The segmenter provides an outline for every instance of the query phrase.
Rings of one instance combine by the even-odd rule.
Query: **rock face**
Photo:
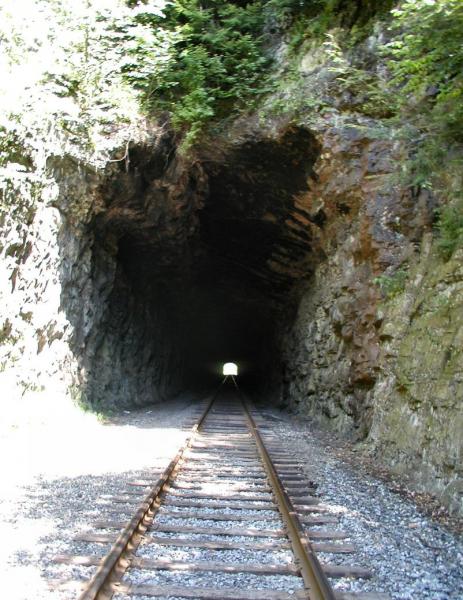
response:
[[[320,157],[314,166],[315,182],[308,192],[298,197],[297,204],[307,218],[304,224],[318,255],[322,257],[309,280],[302,284],[301,297],[295,320],[283,336],[283,398],[294,410],[364,442],[364,448],[398,473],[405,475],[420,489],[433,492],[454,511],[461,512],[463,409],[462,371],[463,362],[460,350],[462,302],[461,250],[447,263],[437,253],[433,223],[436,199],[425,189],[403,187],[394,175],[405,150],[394,141],[394,131],[378,137],[379,119],[339,112],[339,104],[323,120],[311,120],[310,126],[321,147]],[[302,58],[301,65],[306,71],[306,85],[324,78],[324,67]]]
[[[50,230],[32,216],[32,226],[44,230],[54,261],[45,261],[46,272],[54,273],[56,305],[46,304],[45,312],[61,316],[41,324],[34,309],[29,316],[39,355],[60,339],[62,347],[56,358],[47,355],[43,380],[61,370],[76,399],[96,410],[145,404],[165,399],[185,387],[219,375],[221,362],[237,359],[253,385],[264,382],[270,395],[277,396],[281,365],[277,344],[281,323],[288,322],[298,297],[291,291],[312,267],[310,239],[301,227],[288,226],[297,217],[296,194],[307,191],[314,177],[313,168],[319,149],[314,136],[305,128],[285,126],[260,133],[252,122],[231,139],[188,159],[178,154],[176,140],[169,128],[148,128],[127,147],[125,159],[96,167],[66,154],[49,157],[44,171],[54,186],[51,199],[45,199],[42,192],[34,206],[54,213],[57,224]],[[7,245],[8,268],[37,294],[40,290],[35,280],[43,278],[37,244],[13,214],[6,230],[23,229],[24,244]],[[4,324],[4,346],[7,357],[23,328],[21,318],[17,331],[8,319]],[[13,315],[23,297],[13,293],[10,311]],[[28,259],[30,273],[20,266]],[[33,370],[27,368],[28,376],[34,378]],[[33,250],[32,257],[22,255]]]
[[[431,234],[426,234],[421,251],[410,263],[407,280],[402,290],[391,298],[380,299],[376,284],[362,278],[369,265],[355,266],[354,258],[349,259],[353,239],[318,269],[300,304],[297,318],[286,338],[285,398],[297,411],[307,414],[328,426],[365,440],[365,449],[421,489],[434,493],[454,511],[461,512],[462,386],[461,321],[463,299],[462,294],[461,254],[456,253],[450,261],[443,265],[432,244]]]
[[[182,193],[193,176],[185,168],[165,174],[165,140],[154,130],[140,128],[139,146],[133,148],[131,168],[127,170],[125,161],[97,165],[71,154],[53,155],[31,173],[21,171],[4,189],[2,266],[6,280],[11,280],[11,287],[3,291],[5,312],[1,332],[3,379],[12,392],[22,394],[30,390],[71,396],[76,400],[95,409],[139,405],[162,399],[178,391],[182,381],[181,342],[183,335],[177,323],[169,292],[157,284],[155,276],[145,282],[147,262],[125,264],[126,239],[131,230],[137,231],[139,244],[143,248],[143,228],[159,229],[168,240],[174,237],[165,218],[166,212],[173,222],[175,198],[169,187]],[[155,189],[160,176],[155,167],[164,177],[164,189]],[[185,204],[194,208],[195,200],[186,194]],[[150,158],[148,162],[138,158],[137,151]],[[121,209],[118,204],[122,195],[125,203]],[[143,227],[139,225],[140,211],[143,215]],[[180,228],[185,233],[185,219]],[[163,243],[161,234],[156,243]]]
[[[3,282],[0,334],[1,380],[19,394],[56,391],[96,410],[135,406],[164,400],[186,387],[216,384],[222,361],[238,361],[247,388],[269,401],[281,403],[361,442],[365,450],[395,471],[408,475],[418,488],[436,493],[452,510],[462,511],[463,279],[461,250],[445,263],[436,250],[433,222],[437,200],[425,189],[404,186],[394,176],[406,152],[390,124],[385,124],[380,114],[364,114],[359,96],[333,87],[333,69],[322,50],[311,48],[292,65],[299,75],[297,86],[285,85],[252,114],[236,119],[187,158],[178,152],[179,141],[167,123],[147,123],[140,117],[138,126],[106,140],[106,153],[98,158],[58,143],[47,154],[22,148],[22,161],[4,167],[1,261]],[[282,78],[289,66],[281,59]],[[374,55],[374,39],[365,51]]]
[[[369,436],[377,456],[386,461],[399,473],[405,473],[422,489],[433,490],[454,512],[462,511],[462,463],[463,429],[462,401],[463,395],[463,366],[462,347],[463,325],[463,256],[460,250],[444,265],[429,240],[425,238],[419,261],[410,269],[410,280],[402,295],[395,298],[384,308],[384,317],[379,332],[381,342],[380,371],[372,400],[375,407],[374,417]]]
[[[153,136],[129,149],[130,163],[123,161],[111,165],[101,174],[96,192],[95,209],[87,230],[89,250],[89,271],[72,282],[71,291],[89,290],[88,302],[73,302],[71,298],[63,300],[67,315],[76,333],[71,345],[79,363],[80,377],[79,386],[87,403],[96,408],[142,405],[161,400],[178,391],[183,378],[182,331],[175,314],[175,300],[165,282],[164,272],[179,262],[200,199],[201,173],[186,169],[170,158],[174,154],[171,136]]]
[[[389,176],[394,167],[394,149],[392,144],[370,138],[359,122],[351,122],[344,127],[330,128],[322,139],[322,157],[316,165],[317,183],[310,192],[299,199],[299,204],[306,214],[323,214],[323,219],[308,225],[314,230],[313,235],[326,258],[316,270],[302,298],[295,325],[287,339],[287,395],[292,403],[310,397],[307,407],[311,413],[325,415],[339,430],[356,429],[359,436],[364,437],[370,429],[372,416],[370,396],[378,375],[380,351],[378,304],[381,298],[380,288],[374,278],[383,273],[394,273],[415,256],[415,242],[432,223],[432,205],[425,191],[417,199],[398,188],[390,187]],[[407,218],[407,207],[414,203],[412,223]]]

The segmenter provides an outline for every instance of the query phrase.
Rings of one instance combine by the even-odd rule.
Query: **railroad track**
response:
[[[386,600],[388,595],[368,592],[335,592],[331,584],[335,577],[370,578],[370,570],[346,564],[321,563],[316,553],[336,557],[354,552],[354,548],[344,540],[348,536],[336,528],[337,520],[319,500],[312,482],[308,481],[298,457],[291,455],[259,417],[255,418],[239,391],[234,378],[228,378],[227,383],[210,399],[186,442],[153,486],[147,489],[139,508],[128,523],[101,521],[94,523],[95,532],[78,535],[78,541],[93,544],[113,544],[105,557],[94,555],[59,555],[54,562],[96,567],[93,577],[83,585],[79,582],[54,585],[60,589],[74,589],[79,600],[175,598],[215,600]],[[147,482],[133,482],[132,486],[144,488]],[[125,498],[115,498],[116,503]]]

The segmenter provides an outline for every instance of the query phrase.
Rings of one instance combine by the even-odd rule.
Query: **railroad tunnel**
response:
[[[249,391],[277,396],[281,378],[280,338],[293,317],[301,285],[309,277],[316,259],[309,230],[297,225],[302,213],[295,200],[309,189],[316,176],[313,168],[321,149],[312,133],[304,128],[289,127],[276,137],[246,138],[228,148],[210,148],[196,161],[188,162],[177,154],[174,136],[167,134],[155,145],[130,147],[130,161],[112,165],[99,189],[103,208],[91,225],[93,238],[91,279],[95,306],[86,334],[77,344],[81,349],[81,375],[87,401],[95,407],[110,405],[124,406],[141,405],[164,399],[181,390],[218,385],[223,362],[238,362],[241,382]],[[323,215],[303,215],[319,227],[323,226]]]

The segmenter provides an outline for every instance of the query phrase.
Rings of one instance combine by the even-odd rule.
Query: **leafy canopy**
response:
[[[396,9],[392,11],[394,39],[388,47],[391,52],[389,66],[393,75],[393,83],[402,85],[402,104],[405,109],[408,105],[417,115],[423,115],[427,121],[427,129],[434,134],[438,133],[449,142],[463,143],[463,2],[459,0],[406,0]],[[422,103],[417,112],[416,103]]]
[[[132,52],[133,62],[125,65],[126,78],[142,92],[146,108],[153,112],[168,111],[176,128],[188,130],[186,144],[193,142],[211,118],[224,118],[238,108],[248,105],[266,89],[267,72],[271,61],[263,52],[264,34],[264,8],[267,3],[260,0],[252,2],[226,2],[215,0],[175,0],[168,3],[161,15],[139,11],[134,18],[135,23],[150,25],[155,33],[158,47],[153,48],[139,40]],[[148,68],[143,70],[143,58],[149,62]]]
[[[438,242],[438,247],[441,254],[446,260],[450,259],[455,250],[463,246],[463,199],[457,202],[446,206],[440,211],[438,227],[440,235]]]
[[[392,74],[391,85],[399,88],[400,119],[405,123],[403,130],[409,130],[412,153],[409,169],[412,184],[435,188],[440,177],[442,189],[450,202],[438,214],[438,228],[440,235],[438,246],[444,258],[449,259],[455,250],[463,245],[463,191],[461,174],[463,166],[463,2],[459,0],[405,0],[393,12],[392,31],[394,38],[388,46],[389,58],[388,65]],[[450,187],[447,182],[453,180],[454,184]]]

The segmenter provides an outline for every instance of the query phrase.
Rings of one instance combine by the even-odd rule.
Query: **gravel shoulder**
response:
[[[37,600],[77,596],[50,591],[47,580],[64,577],[87,578],[94,568],[57,565],[50,562],[51,557],[64,553],[103,554],[110,546],[81,544],[72,539],[76,534],[92,529],[91,524],[97,519],[125,520],[141,499],[143,492],[133,493],[133,503],[119,505],[115,512],[108,496],[126,495],[129,481],[157,479],[156,474],[165,468],[184,441],[199,399],[189,393],[166,403],[140,410],[126,411],[102,421],[71,406],[63,406],[51,416],[45,410],[40,413],[28,412],[0,428],[0,451],[2,458],[0,470],[0,563],[2,567],[2,591],[9,600]]]

